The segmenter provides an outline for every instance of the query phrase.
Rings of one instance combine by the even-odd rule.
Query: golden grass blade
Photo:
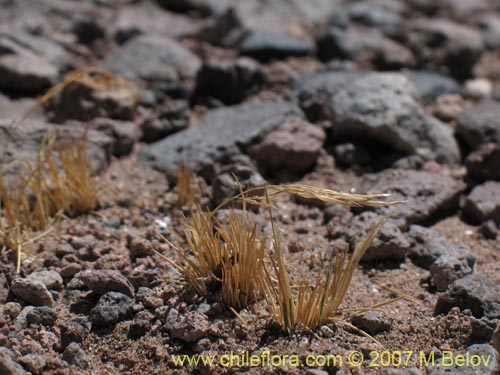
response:
[[[314,199],[319,200],[327,204],[338,204],[357,207],[367,206],[372,207],[379,207],[399,204],[405,201],[386,201],[381,199],[391,196],[388,194],[374,194],[366,195],[347,193],[334,190],[307,185],[299,184],[286,184],[284,185],[270,185],[252,188],[245,190],[233,197],[228,199],[220,204],[213,210],[214,212],[230,204],[236,200],[243,200],[256,206],[265,206],[267,209],[271,199],[278,195],[285,193],[308,199]],[[265,194],[267,194],[267,201],[265,195]]]
[[[317,199],[326,203],[337,204],[352,206],[370,206],[375,207],[399,204],[401,201],[388,202],[380,200],[382,198],[390,197],[390,194],[380,194],[364,195],[340,192],[338,191],[312,186],[299,184],[290,184],[288,185],[270,185],[268,188],[277,192],[275,194],[286,193],[309,199]]]
[[[329,321],[333,322],[346,326],[351,329],[368,338],[375,342],[376,344],[380,345],[382,349],[385,349],[383,345],[371,335],[359,328],[353,325],[342,319],[334,318],[333,318]]]
[[[278,288],[270,297],[274,296],[278,298],[276,302],[268,302],[268,304],[276,304],[280,319],[278,321],[286,331],[290,332],[295,325],[296,307],[293,296],[290,279],[285,260],[283,254],[280,240],[274,221],[267,188],[265,188],[265,202],[268,208],[268,213],[270,220],[272,231],[272,238],[273,248],[275,252],[275,258],[272,258],[272,265],[275,272],[278,284]],[[273,288],[270,284],[268,288]],[[269,276],[267,280],[271,279]]]
[[[5,158],[7,154],[8,147],[12,139],[14,130],[20,126],[41,106],[57,94],[66,87],[74,82],[79,79],[90,70],[94,66],[90,65],[81,68],[67,75],[63,82],[60,83],[50,89],[33,104],[24,114],[19,121],[13,121],[11,125],[6,130],[6,135],[4,143],[3,148],[2,156],[0,160],[0,174],[2,171],[2,169],[5,163]]]
[[[345,269],[341,269],[339,265],[336,266],[335,272],[339,275],[337,280],[335,280],[335,293],[334,297],[331,301],[332,305],[328,308],[332,313],[338,311],[340,305],[344,298],[353,276],[355,270],[363,256],[366,252],[374,238],[375,238],[384,224],[387,220],[387,216],[379,221],[376,225],[368,234],[368,235],[357,243],[351,256],[346,265]]]
[[[340,252],[324,277],[319,271],[315,282],[311,285],[309,281],[300,281],[295,295],[290,285],[291,283],[284,258],[279,246],[279,241],[274,228],[275,246],[275,257],[271,258],[277,282],[274,282],[268,272],[264,287],[266,299],[266,304],[272,315],[278,321],[285,331],[290,332],[297,329],[315,330],[320,326],[332,320],[342,312],[339,307],[345,296],[357,265],[386,220],[384,217],[357,245],[350,257],[346,248]],[[271,225],[274,226],[274,221],[270,212]]]
[[[90,70],[94,66],[90,65],[78,69],[68,74],[64,81],[49,89],[44,95],[39,98],[33,106],[28,109],[28,110],[23,116],[20,121],[15,124],[16,127],[24,123],[34,112],[38,108],[49,100],[56,95],[66,87],[79,79]]]
[[[196,177],[192,171],[188,168],[186,164],[180,164],[177,177],[177,184],[176,188],[177,192],[177,205],[180,207],[195,204],[198,198],[198,191],[199,189],[196,182]]]
[[[247,213],[245,205],[239,218],[234,211],[230,211],[229,222],[229,228],[218,227],[221,238],[227,246],[231,258],[223,262],[222,267],[222,297],[226,305],[239,309],[243,308],[256,301],[258,297],[258,280],[262,278],[264,270],[265,242],[257,233],[256,227],[255,223],[249,223]]]

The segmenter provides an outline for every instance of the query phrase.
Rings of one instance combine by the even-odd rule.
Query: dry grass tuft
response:
[[[314,330],[327,323],[339,320],[338,316],[342,313],[340,306],[346,294],[357,265],[387,219],[383,218],[370,232],[365,238],[358,242],[353,252],[349,255],[348,249],[341,250],[337,255],[334,262],[330,266],[325,275],[320,271],[315,282],[311,284],[310,280],[301,280],[296,288],[293,288],[277,232],[273,225],[273,247],[276,255],[271,256],[271,272],[266,267],[266,278],[262,280],[262,287],[264,291],[266,305],[274,320],[278,322],[283,329],[290,333],[296,330]]]
[[[185,231],[184,235],[189,251],[190,255],[179,245],[171,242],[159,233],[157,233],[162,240],[169,244],[179,257],[181,261],[175,262],[161,254],[160,255],[176,269],[180,272],[185,281],[189,283],[198,294],[205,297],[209,296],[209,291],[214,283],[219,283],[222,276],[222,264],[226,251],[216,230],[216,224],[213,217],[210,213],[198,207],[198,211],[193,211],[190,219],[184,217],[185,227]]]
[[[225,244],[226,252],[230,257],[222,265],[222,298],[226,305],[237,309],[241,309],[257,301],[260,294],[258,290],[260,281],[265,275],[264,261],[266,252],[266,239],[257,233],[257,225],[248,219],[248,214],[244,205],[241,215],[237,215],[234,211],[230,211],[229,220],[229,228],[219,227],[219,233]]]
[[[14,121],[6,130],[3,142],[3,149],[0,159],[0,244],[3,249],[7,248],[15,251],[17,260],[17,272],[20,272],[22,248],[36,240],[45,233],[32,237],[31,232],[47,228],[51,224],[54,214],[66,211],[70,215],[93,209],[96,204],[96,186],[93,180],[90,164],[84,152],[85,148],[85,141],[74,142],[69,145],[58,145],[57,149],[64,171],[64,178],[55,168],[55,164],[51,166],[47,160],[53,161],[53,149],[49,143],[49,135],[42,143],[35,168],[31,163],[18,160],[6,165],[5,160],[9,146],[17,128],[23,124],[34,112],[38,108],[43,105],[60,91],[83,76],[92,67],[84,67],[69,74],[64,81],[52,88],[37,100],[35,104],[27,111],[19,121]],[[21,163],[21,168],[14,188],[8,188],[5,183],[4,178],[5,171]]]
[[[220,293],[221,299],[229,308],[241,309],[257,301],[263,296],[269,311],[275,320],[288,332],[298,329],[315,329],[320,325],[335,319],[341,312],[340,307],[348,288],[354,271],[363,255],[384,223],[384,219],[358,244],[350,256],[347,250],[340,252],[335,261],[325,275],[319,273],[315,284],[302,280],[296,288],[292,285],[277,231],[273,219],[271,199],[283,193],[293,194],[301,197],[318,199],[327,203],[334,203],[352,206],[379,206],[396,204],[401,202],[386,202],[380,199],[389,196],[385,194],[365,195],[344,193],[305,185],[274,185],[243,190],[236,196],[224,202],[212,211],[207,211],[200,208],[191,211],[191,217],[185,220],[185,228],[184,239],[188,246],[188,253],[180,246],[167,241],[179,257],[179,263],[165,258],[201,296],[207,297],[214,292]],[[255,205],[268,210],[273,235],[270,240],[257,232],[256,224],[251,221],[246,206]],[[238,199],[243,202],[243,210],[239,216],[231,209],[228,226],[223,226],[215,217],[216,211]],[[270,255],[266,248],[269,242],[273,243],[274,255]]]
[[[176,189],[177,193],[177,205],[180,207],[189,206],[197,202],[198,196],[198,187],[196,181],[196,175],[184,164],[180,164],[178,171],[178,176]]]
[[[249,218],[245,205],[240,216],[231,210],[229,214],[229,223],[227,227],[221,224],[214,216],[212,212],[205,211],[200,208],[193,212],[189,219],[185,218],[185,239],[191,255],[187,255],[182,247],[174,244],[163,237],[164,241],[168,242],[180,259],[179,263],[173,261],[168,258],[164,258],[179,271],[184,278],[198,294],[207,298],[212,292],[220,293],[221,299],[228,308],[241,309],[256,301],[259,288],[259,280],[264,276],[265,239],[257,233],[257,226]]]
[[[96,208],[98,202],[97,199],[98,188],[91,163],[86,151],[87,145],[86,137],[79,140],[68,139],[58,143],[51,144],[47,150],[45,158],[42,162],[41,168],[45,167],[45,173],[48,183],[44,190],[52,205],[51,215],[54,216],[60,211],[69,216],[75,216],[92,211]],[[59,169],[54,154],[52,147],[56,150],[57,155],[60,161],[61,169]],[[55,142],[55,138],[52,138],[51,142]]]
[[[94,209],[97,204],[97,183],[94,178],[91,164],[86,152],[86,139],[74,140],[66,140],[58,143],[54,134],[46,136],[41,144],[35,165],[28,161],[20,163],[17,180],[14,186],[9,188],[5,185],[2,174],[0,178],[0,239],[5,247],[15,250],[17,259],[17,268],[19,272],[22,250],[23,246],[34,239],[30,237],[32,232],[45,230],[62,214],[73,216],[88,212]]]

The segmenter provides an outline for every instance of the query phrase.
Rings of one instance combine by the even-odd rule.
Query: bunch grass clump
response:
[[[71,139],[67,139],[57,143],[55,136],[48,139],[50,143],[47,150],[45,160],[41,161],[42,170],[48,178],[44,180],[48,183],[44,188],[45,193],[53,205],[51,213],[50,211],[51,216],[57,215],[61,210],[65,215],[74,216],[90,212],[96,208],[98,201],[98,188],[96,179],[94,177],[94,171],[87,153],[87,143],[86,136],[78,140]],[[56,156],[60,162],[60,169],[58,166]],[[45,165],[45,171],[42,169]]]
[[[60,215],[76,216],[93,210],[97,205],[97,194],[98,188],[91,163],[86,153],[86,137],[79,140],[65,140],[58,142],[55,134],[48,134],[41,142],[37,158],[35,163],[28,161],[19,161],[16,181],[8,186],[4,181],[3,173],[6,169],[1,169],[0,184],[0,239],[3,243],[3,247],[16,250],[18,272],[20,267],[22,247],[33,239],[31,233],[46,230]]]
[[[179,245],[173,243],[164,238],[171,246],[179,257],[181,262],[174,262],[168,258],[164,258],[179,271],[184,279],[192,286],[197,293],[204,297],[208,297],[213,292],[219,293],[224,304],[231,309],[241,309],[256,301],[259,295],[259,282],[264,275],[265,238],[258,233],[257,224],[250,219],[245,204],[240,214],[230,209],[228,219],[229,223],[226,227],[214,216],[213,212],[203,210],[199,206],[197,211],[193,211],[190,218],[185,218],[185,231],[184,235],[190,254],[186,254],[185,250]]]
[[[22,250],[24,246],[35,241],[45,233],[33,236],[32,231],[39,231],[50,226],[55,215],[66,211],[70,215],[79,213],[92,209],[96,204],[96,187],[91,168],[86,155],[84,153],[86,140],[79,141],[64,145],[57,145],[57,151],[62,162],[63,174],[58,171],[53,162],[54,142],[49,134],[41,144],[37,160],[35,165],[28,161],[16,160],[6,165],[5,160],[9,146],[16,131],[39,107],[43,105],[64,88],[79,79],[91,68],[84,67],[69,74],[64,81],[53,87],[37,100],[25,113],[19,121],[14,121],[5,129],[0,160],[0,246],[4,249],[15,250],[17,261],[16,271],[20,272]],[[8,186],[4,178],[5,171],[20,165],[16,181]]]
[[[345,249],[339,252],[327,271],[320,270],[314,283],[303,279],[295,286],[289,272],[273,216],[272,199],[284,193],[310,199],[317,199],[330,204],[339,204],[351,206],[370,206],[375,207],[402,203],[382,201],[389,195],[383,194],[362,195],[346,193],[300,184],[272,185],[244,190],[240,188],[240,193],[224,202],[211,211],[199,208],[191,211],[191,218],[185,218],[185,241],[188,246],[187,252],[179,244],[174,245],[166,239],[180,259],[177,263],[166,257],[170,264],[178,270],[186,281],[202,296],[207,297],[215,290],[219,292],[224,303],[231,309],[241,309],[263,298],[270,314],[280,325],[284,331],[290,332],[300,329],[314,330],[323,324],[334,321],[343,311],[340,306],[346,294],[356,268],[364,254],[383,225],[386,219],[381,220],[364,239],[359,242],[351,254]],[[256,224],[250,220],[247,205],[267,209],[272,230],[272,238],[258,233]],[[243,202],[243,209],[239,215],[230,209],[229,223],[225,226],[216,219],[216,214],[220,209],[237,200]],[[268,246],[271,242],[273,251],[269,251]]]
[[[304,329],[313,331],[323,325],[338,320],[338,316],[343,312],[340,308],[349,287],[355,270],[361,259],[373,240],[379,232],[386,220],[385,217],[369,232],[367,236],[358,242],[351,255],[347,248],[340,250],[326,271],[320,270],[314,283],[306,279],[300,280],[298,286],[292,288],[292,280],[284,257],[280,240],[272,219],[273,241],[274,255],[270,256],[272,269],[266,268],[266,278],[262,280],[266,305],[273,318],[286,331],[290,333],[296,330]]]

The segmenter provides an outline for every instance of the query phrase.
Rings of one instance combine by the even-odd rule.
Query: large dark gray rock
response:
[[[455,163],[459,161],[460,155],[452,130],[438,120],[426,114],[418,102],[415,90],[407,78],[400,74],[392,73],[365,73],[353,71],[324,73],[303,77],[295,82],[294,87],[304,110],[311,121],[330,119],[333,123],[332,134],[336,141],[361,142],[365,143],[376,142],[390,149],[410,155],[416,154],[426,159],[433,159],[446,163]]]
[[[480,223],[490,219],[496,222],[496,224],[500,224],[500,182],[491,181],[475,187],[468,196],[463,209],[464,215],[475,222]]]
[[[189,110],[188,103],[182,100],[168,100],[163,103],[159,109],[159,111],[149,117],[141,124],[142,133],[142,140],[148,143],[151,143],[159,140],[171,134],[175,133],[188,127],[190,123]]]
[[[368,61],[381,69],[398,69],[402,67],[409,67],[414,65],[415,60],[412,52],[402,45],[386,37],[376,29],[350,28],[346,30],[335,28],[322,35],[317,39],[318,53],[321,59],[326,61],[334,59],[346,59],[360,61]]]
[[[194,35],[200,29],[200,22],[194,18],[166,11],[161,8],[152,2],[140,2],[135,4],[125,5],[120,5],[116,10],[116,15],[111,30],[115,38],[120,43],[125,42],[133,37],[143,34],[153,34],[166,36],[172,38],[176,38],[188,35]]]
[[[370,194],[379,193],[387,193],[392,194],[390,200],[407,200],[403,204],[377,208],[376,212],[389,216],[400,227],[406,227],[411,224],[423,223],[431,220],[443,213],[447,213],[458,207],[458,199],[460,194],[466,187],[463,182],[440,174],[423,171],[388,169],[378,174],[365,175],[362,185],[364,193]]]
[[[158,4],[167,9],[176,12],[182,12],[180,13],[195,11],[205,16],[217,14],[228,8],[232,2],[229,0],[157,0]]]
[[[35,35],[17,27],[11,27],[4,30],[0,30],[0,45],[4,46],[8,45],[7,53],[21,54],[28,53],[38,56],[50,64],[54,66],[59,70],[67,67],[68,63],[68,57],[64,48],[61,44],[42,36]]]
[[[450,248],[449,252],[440,256],[430,267],[430,273],[432,282],[437,291],[444,291],[452,282],[472,273],[474,269],[475,257],[469,248],[465,247],[459,247],[457,248]]]
[[[401,2],[365,0],[360,2],[346,3],[341,7],[338,7],[334,13],[330,22],[331,25],[343,28],[349,23],[375,28],[382,31],[386,35],[393,37],[400,37],[404,29],[404,22],[403,13],[405,10],[405,3]]]
[[[332,109],[330,103],[332,98],[338,91],[347,86],[356,79],[365,75],[366,73],[359,71],[335,71],[331,72],[325,72],[301,76],[294,83],[292,87],[299,100],[301,107],[304,111],[307,117],[311,122],[326,121],[331,121],[332,113]]]
[[[411,245],[408,251],[408,255],[412,262],[425,269],[430,269],[431,267],[437,260],[451,255],[458,258],[461,254],[468,253],[467,257],[472,256],[471,249],[463,247],[458,247],[450,242],[444,237],[434,230],[418,225],[411,225],[408,232],[408,239]]]
[[[265,135],[284,123],[289,116],[303,116],[302,112],[296,105],[286,102],[264,102],[260,104],[248,103],[236,106],[218,109],[207,113],[196,125],[175,134],[151,145],[143,150],[139,155],[139,160],[148,164],[174,178],[177,174],[177,168],[180,163],[188,163],[195,171],[201,169],[208,164],[219,161],[226,157],[237,154],[251,144],[255,143]]]
[[[134,145],[139,139],[138,132],[135,124],[130,121],[122,121],[105,118],[97,118],[92,122],[95,129],[102,132],[113,139],[112,148],[112,155],[119,157],[129,154],[132,150]]]
[[[459,161],[459,151],[451,129],[436,119],[427,115],[415,99],[415,91],[410,82],[403,75],[391,73],[374,73],[359,78],[337,91],[331,99],[330,104],[333,125],[332,130],[333,137],[348,140],[377,141],[396,150],[409,154],[418,154],[427,159],[434,159],[446,163],[455,163]]]
[[[235,47],[247,33],[255,31],[269,32],[284,36],[291,35],[291,30],[302,32],[301,34],[306,34],[309,27],[327,20],[332,13],[338,9],[339,0],[311,0],[307,1],[295,0],[235,0],[230,2],[230,7],[223,7],[212,22],[200,33],[200,37],[209,40],[214,43]]]
[[[239,47],[240,54],[244,56],[249,56],[262,61],[268,61],[272,59],[281,59],[289,57],[297,57],[309,55],[313,49],[313,44],[310,40],[292,37],[284,34],[258,30],[260,31],[253,31],[244,37]]]
[[[0,89],[15,91],[22,91],[32,93],[39,92],[47,88],[56,81],[58,74],[57,68],[39,56],[28,53],[20,55],[8,55],[0,56]]]
[[[484,316],[491,318],[500,318],[500,296],[498,293],[498,288],[488,279],[482,275],[476,274],[472,274],[464,277],[453,282],[446,292],[439,296],[434,312],[436,314],[446,314],[454,307],[458,307],[461,309],[469,309],[476,318],[480,318]]]
[[[204,63],[197,75],[196,96],[207,96],[215,98],[229,105],[241,102],[246,96],[257,91],[264,83],[266,78],[262,69],[257,62],[248,58],[239,58],[233,61],[209,62]]]
[[[394,260],[400,260],[404,259],[406,253],[410,246],[410,244],[399,228],[390,220],[384,224],[384,225],[373,241],[363,257],[363,261],[377,261],[389,259]],[[376,225],[383,217],[375,212],[366,211],[359,215],[355,216],[348,226],[345,237],[350,244],[353,249],[357,242],[366,236]]]
[[[405,71],[404,75],[408,78],[415,88],[418,96],[426,103],[429,104],[434,102],[438,96],[445,94],[459,94],[461,91],[459,84],[453,79],[447,76],[435,72],[411,70],[412,71]]]
[[[453,76],[458,79],[464,79],[470,76],[473,67],[479,59],[484,46],[482,36],[477,30],[461,24],[442,18],[423,18],[412,20],[409,25],[408,44],[414,52],[420,65],[430,69],[443,70],[443,66]]]
[[[369,73],[354,70],[352,71],[347,70],[345,71],[339,71],[323,72],[299,77],[293,84],[293,88],[296,93],[300,95],[310,94],[310,95],[321,92],[330,97],[334,96],[338,91],[346,87],[355,80],[363,77]]]
[[[114,73],[126,78],[134,80],[140,79],[148,81],[176,81],[187,78],[193,78],[201,65],[199,58],[176,41],[167,37],[155,35],[142,35],[131,40],[116,49],[106,56],[102,64],[102,67]]]
[[[0,122],[10,122],[18,120],[22,118],[35,104],[36,100],[32,98],[25,98],[11,99],[5,96],[0,94]],[[37,108],[32,114],[30,118],[32,121],[36,120],[45,121],[45,116],[44,112],[42,108]]]
[[[75,139],[81,139],[86,133],[87,139],[87,155],[89,156],[93,169],[97,172],[101,171],[109,165],[112,139],[101,132],[91,129],[86,132],[83,123],[78,123],[63,125],[56,125],[39,121],[27,121],[13,130],[9,130],[11,126],[12,122],[0,119],[0,152],[4,152],[5,145],[4,140],[11,133],[11,138],[5,156],[5,163],[9,163],[15,160],[26,160],[35,165],[42,140],[46,137],[49,132],[53,132],[58,135],[59,139],[66,139],[69,137]],[[5,176],[7,184],[16,177],[17,169],[13,168],[8,170]]]
[[[492,49],[496,49],[500,48],[500,16],[496,13],[492,13],[486,12],[478,17],[477,23],[482,34],[484,40],[487,47]]]
[[[500,144],[496,143],[484,143],[476,150],[467,156],[465,163],[468,175],[475,179],[482,181],[487,180],[493,180],[500,181]]]
[[[483,101],[474,106],[463,111],[459,116],[457,120],[457,133],[470,148],[474,149],[484,143],[490,142],[500,144],[500,103],[493,101]]]
[[[244,165],[231,165],[224,167],[220,174],[215,177],[212,183],[212,205],[215,207],[238,194],[240,191],[240,186],[245,186],[245,188],[253,188],[263,186],[266,184],[266,180],[252,167]]]

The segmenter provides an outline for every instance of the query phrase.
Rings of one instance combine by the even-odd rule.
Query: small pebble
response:
[[[120,292],[130,297],[134,297],[134,288],[128,279],[119,272],[114,270],[88,270],[84,271],[78,275],[78,278],[83,281],[86,287],[99,295],[103,295],[109,292]]]
[[[493,86],[492,82],[488,79],[484,78],[478,78],[470,80],[465,82],[465,93],[470,96],[477,99],[491,97],[493,90]]]
[[[19,278],[13,280],[11,286],[11,290],[13,294],[19,297],[25,301],[33,305],[38,306],[53,306],[54,302],[53,299],[46,286],[40,281],[26,278]]]
[[[10,350],[6,348],[0,348],[0,374],[11,375],[25,375],[26,373],[24,369],[20,365],[14,361],[14,353]]]
[[[3,308],[4,313],[8,315],[13,320],[18,316],[22,309],[21,305],[19,303],[15,302],[8,302],[8,303],[4,305],[4,310]]]
[[[67,362],[81,369],[86,369],[89,363],[87,354],[86,354],[79,344],[73,342],[67,346],[63,353],[63,359]]]
[[[39,281],[47,287],[47,289],[54,289],[61,290],[63,285],[63,281],[61,276],[58,272],[54,271],[44,270],[34,272],[27,276],[27,279]]]
[[[133,300],[124,294],[116,292],[108,292],[101,297],[95,307],[90,311],[90,317],[92,324],[99,326],[108,326],[113,325],[125,319],[131,314],[133,307]]]
[[[495,240],[497,238],[499,230],[497,225],[496,224],[493,220],[489,220],[481,224],[480,229],[481,234],[487,239],[491,240]]]
[[[28,354],[19,358],[18,360],[23,366],[26,369],[34,375],[39,375],[43,374],[43,371],[46,365],[46,361],[44,357],[44,356],[36,354]]]
[[[57,319],[57,311],[53,308],[46,306],[36,307],[27,313],[26,318],[27,322],[31,324],[35,324],[39,325],[50,326],[54,325],[54,324]]]
[[[80,264],[76,263],[69,263],[69,264],[62,268],[60,274],[64,277],[68,277],[68,278],[73,276],[82,270],[82,266]]]

